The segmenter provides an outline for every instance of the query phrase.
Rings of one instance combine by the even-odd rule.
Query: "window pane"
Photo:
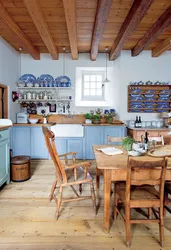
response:
[[[91,75],[91,81],[96,81],[96,76],[95,75]]]
[[[102,82],[97,82],[97,85],[96,85],[98,89],[101,89],[102,87]]]
[[[84,75],[84,81],[89,81],[90,79],[89,80],[89,75]]]
[[[102,75],[97,75],[97,77],[96,75],[97,79],[96,77],[97,81],[102,81]]]
[[[90,91],[90,95],[93,96],[97,95],[96,94],[96,90],[95,89],[91,89]]]
[[[102,96],[102,89],[97,89],[97,93],[96,91],[97,95],[98,96]]]
[[[90,88],[90,83],[88,82],[84,82],[84,88]]]
[[[90,88],[94,88],[95,90],[96,86],[96,83],[95,82],[91,82],[91,84]]]
[[[84,89],[84,96],[89,96],[89,89]]]

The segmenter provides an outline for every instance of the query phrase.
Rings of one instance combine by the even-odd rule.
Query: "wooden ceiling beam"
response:
[[[140,54],[144,49],[145,48],[153,41],[167,28],[171,25],[171,5],[170,7],[166,9],[166,10],[160,17],[152,26],[145,34],[143,37],[137,44],[132,51],[132,56],[136,56]]]
[[[34,46],[31,42],[22,31],[20,28],[14,21],[4,7],[0,0],[0,19],[2,20],[4,24],[8,26],[11,31],[16,35],[17,40],[21,43],[21,47],[25,49],[34,59],[39,60],[40,58],[40,54],[39,52]]]
[[[170,37],[165,40],[158,46],[152,50],[152,57],[157,57],[159,56],[164,52],[170,49],[171,49],[171,37]]]
[[[129,38],[135,30],[145,15],[147,11],[151,5],[154,1],[155,0],[137,0],[139,1],[134,1],[134,2],[127,16],[122,25],[118,35],[112,46],[110,53],[110,60],[115,60],[118,56],[123,48],[123,47],[125,43]]]
[[[104,30],[107,20],[108,15],[113,1],[111,0],[99,0],[98,2],[96,14],[95,22],[92,39],[91,47],[91,51],[90,56],[91,60],[95,61],[98,53],[98,51],[99,45],[101,41]]]
[[[54,60],[57,60],[58,58],[58,53],[55,45],[51,34],[47,23],[41,10],[41,8],[37,0],[24,0],[24,3],[35,25],[41,37],[49,52]]]
[[[78,54],[77,37],[76,20],[76,4],[75,0],[63,0],[63,4],[64,8],[65,16],[67,27],[69,39],[71,51],[73,61],[78,59]]]

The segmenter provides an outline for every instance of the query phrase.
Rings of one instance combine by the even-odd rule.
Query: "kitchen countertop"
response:
[[[9,128],[13,126],[10,125],[6,125],[8,126],[3,125],[0,125],[0,130],[4,130]]]
[[[106,124],[108,123],[101,124],[103,123],[99,124],[95,124],[91,123],[93,124],[81,124],[84,126],[127,126],[124,124],[118,124],[120,123],[112,124]]]
[[[28,124],[18,123],[14,123],[13,126],[52,126],[56,124],[60,124],[60,125],[64,124],[69,125],[66,123],[54,123],[40,124],[42,123],[34,124],[30,124],[26,123]],[[79,125],[88,126],[127,126],[124,124],[81,124]],[[75,123],[72,124],[75,125]]]
[[[127,127],[128,129],[135,130],[167,130],[165,131],[171,130],[171,128],[163,127],[157,128],[153,127],[155,128],[150,127],[144,128],[145,127],[139,128],[135,128]]]
[[[14,123],[13,126],[51,126],[57,124],[55,123],[47,123],[45,124],[41,123],[33,124],[29,123],[31,124],[27,123],[28,124],[20,123]]]

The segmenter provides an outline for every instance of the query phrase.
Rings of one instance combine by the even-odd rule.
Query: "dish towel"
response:
[[[101,151],[105,154],[110,155],[114,155],[121,154],[124,152],[122,150],[112,147],[105,147],[107,148],[102,148],[96,149],[100,151]]]

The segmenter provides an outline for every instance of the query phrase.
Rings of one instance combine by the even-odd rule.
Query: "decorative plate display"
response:
[[[44,81],[49,82],[54,81],[54,79],[51,75],[47,74],[43,74],[39,77],[39,81]]]
[[[143,107],[142,106],[141,104],[134,104],[136,105],[131,105],[131,109],[138,108],[138,109]]]
[[[161,93],[159,94],[170,94],[170,90],[163,90],[159,92]]]
[[[36,82],[36,77],[34,75],[30,74],[25,74],[21,76],[20,79],[20,80],[26,84],[29,82],[34,83]]]
[[[61,87],[71,87],[71,81],[69,77],[65,76],[61,76],[60,75],[59,80],[61,84]]]
[[[54,86],[57,87],[61,87],[60,77],[59,76],[55,79],[54,84]]]
[[[155,90],[148,90],[147,89],[146,94],[151,94],[155,93]]]

